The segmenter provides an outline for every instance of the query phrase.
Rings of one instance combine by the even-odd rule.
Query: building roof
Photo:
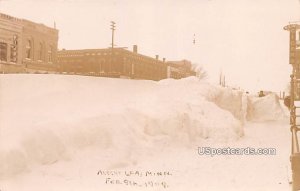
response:
[[[17,18],[3,13],[0,13],[0,18],[3,19],[15,22],[20,22],[21,24],[22,20],[22,19]]]
[[[104,48],[100,49],[85,49],[69,50],[65,50],[65,49],[58,51],[58,57],[59,55],[70,54],[88,54],[93,54],[93,53],[97,54],[97,53],[105,51],[106,52],[111,51],[111,48]],[[158,60],[155,58],[148,56],[137,53],[127,50],[124,48],[120,48],[116,47],[118,48],[114,48],[114,51],[120,51],[131,55],[135,55],[140,56],[146,59],[153,60],[151,61],[156,61],[160,63],[165,63],[161,60]]]
[[[0,18],[11,21],[17,23],[18,23],[24,26],[25,24],[26,26],[30,25],[34,27],[39,26],[45,28],[49,29],[47,30],[52,30],[53,32],[57,32],[58,30],[54,28],[50,27],[40,23],[33,22],[28,20],[15,17],[2,13],[0,13]]]
[[[181,67],[191,67],[192,65],[190,61],[186,60],[181,60],[179,61],[168,61],[167,64],[172,66]]]

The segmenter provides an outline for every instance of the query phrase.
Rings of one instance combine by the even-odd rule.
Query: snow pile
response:
[[[247,102],[247,97],[244,93],[243,91],[230,89],[228,88],[220,88],[219,94],[215,97],[215,103],[221,108],[229,111],[238,119],[243,123],[244,123],[246,119],[248,103]]]
[[[279,101],[279,97],[275,94],[270,94],[268,95],[263,97],[259,97],[249,96],[248,98],[247,119],[247,120],[252,121],[261,121],[259,122],[265,121],[269,121],[281,119],[285,117],[285,113]]]
[[[213,88],[208,88],[205,97],[209,100],[213,101],[216,105],[225,110],[229,111],[233,116],[244,124],[247,121],[251,121],[262,122],[266,121],[279,120],[285,117],[289,114],[286,107],[280,103],[279,97],[274,93],[268,95],[264,97],[251,96],[244,93],[243,91],[220,87],[215,87]]]
[[[137,163],[138,156],[145,154],[145,148],[154,149],[169,145],[187,145],[200,139],[212,139],[216,141],[222,141],[235,140],[244,134],[240,121],[233,117],[231,113],[220,108],[214,103],[207,100],[217,94],[217,89],[195,78],[190,78],[179,80],[164,80],[160,82],[73,76],[45,75],[0,75],[0,138],[0,177],[6,177],[23,172],[38,164],[51,164],[63,160],[72,160],[74,155],[86,148],[95,147],[102,155],[113,159],[115,166],[125,165],[129,163]]]
[[[42,75],[1,75],[0,80],[0,169],[0,177],[6,177],[23,172],[38,164],[51,164],[63,160],[72,160],[76,154],[87,148],[95,147],[100,154],[115,161],[106,165],[117,167],[138,163],[138,156],[147,154],[146,149],[150,152],[161,152],[157,150],[167,146],[191,145],[202,139],[210,139],[215,142],[235,140],[243,135],[242,124],[246,118],[251,121],[257,121],[276,120],[284,116],[277,95],[269,95],[262,98],[246,96],[243,92],[226,88],[216,87],[192,77],[179,80],[168,79],[158,82],[100,78],[76,76]]]
[[[178,88],[178,86],[185,91],[185,94],[194,94],[194,99],[200,96],[205,97],[205,99],[210,101],[214,103],[221,108],[230,112],[235,118],[239,120],[243,123],[246,119],[247,109],[247,98],[246,94],[242,91],[238,90],[234,90],[230,88],[228,88],[213,86],[207,83],[200,81],[196,78],[191,77],[179,80],[169,79],[161,81],[160,83],[170,86],[170,85],[174,84],[175,88]],[[193,84],[197,84],[201,83],[201,86],[194,86],[193,88],[199,91],[194,91],[190,87],[188,90],[184,90],[186,86],[190,86],[192,80]],[[181,96],[182,92],[179,92]]]

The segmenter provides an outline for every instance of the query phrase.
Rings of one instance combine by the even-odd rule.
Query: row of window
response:
[[[63,60],[59,60],[59,63],[64,64],[82,64],[87,66],[85,67],[89,67],[89,65],[94,64],[108,64],[112,61],[111,60],[99,59],[101,60],[96,60],[92,62],[86,61],[88,62],[84,62],[84,60],[80,59],[70,59],[66,60],[62,59]],[[129,65],[136,64],[138,68],[140,65],[142,68],[146,68],[148,70],[156,70],[165,69],[168,67],[161,67],[160,65],[148,63],[139,63],[135,62],[132,60],[128,60],[124,62],[124,65]],[[116,59],[112,59],[114,60],[114,63],[118,62],[117,61]]]
[[[57,57],[81,57],[84,55],[80,54],[58,54]]]
[[[80,53],[76,54],[77,53],[70,53],[58,55],[58,57],[74,57],[89,56],[97,56],[95,55],[102,56],[111,55],[111,51],[110,53],[103,52],[105,53],[88,53],[84,54]],[[115,54],[114,52],[114,55],[118,55],[120,54],[116,52]]]
[[[124,61],[127,60],[141,61],[146,62],[150,64],[155,64],[160,63],[162,62],[155,59],[149,57],[141,56],[143,55],[124,53],[124,58],[123,56]],[[81,52],[72,52],[68,53],[64,52],[63,54],[58,54],[58,57],[62,58],[67,57],[78,57],[83,56],[83,53]],[[110,55],[113,53],[105,51],[107,52],[90,53],[85,53],[85,56],[97,56],[95,55],[102,56]],[[114,55],[118,55],[121,53],[117,52],[114,52]]]
[[[53,50],[54,50],[52,45],[48,45],[50,46],[46,49],[45,43],[41,42],[38,44],[37,55],[37,60],[42,61],[52,62],[53,60]],[[26,58],[29,59],[34,59],[34,51],[33,40],[29,39],[28,38],[26,45]],[[47,49],[47,53],[46,51]]]

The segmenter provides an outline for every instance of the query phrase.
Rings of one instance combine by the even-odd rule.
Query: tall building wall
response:
[[[57,72],[57,54],[58,34],[58,30],[46,26],[42,24],[35,23],[24,19],[20,19],[3,14],[0,13],[0,60],[1,58],[0,67],[0,72],[3,73],[35,72]],[[3,56],[7,53],[7,57]],[[15,55],[15,59],[13,55]]]
[[[23,30],[22,24],[22,20],[8,15],[2,14],[0,12],[0,72],[2,73],[6,73],[23,72],[22,63],[22,28]]]
[[[36,71],[34,70],[41,71],[57,71],[57,56],[58,30],[51,28],[41,24],[37,24],[27,20],[23,20],[23,44],[22,53],[23,57],[22,60],[25,67],[28,71]]]
[[[167,67],[166,63],[160,60],[143,55],[120,48],[116,48],[112,51],[109,47],[109,49],[97,49],[75,50],[65,50],[59,51],[58,56],[58,61],[60,68],[60,72],[94,75],[131,78],[138,79],[160,80],[167,78]]]

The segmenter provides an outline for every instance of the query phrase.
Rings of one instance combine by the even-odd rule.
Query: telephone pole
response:
[[[113,64],[114,54],[113,56],[114,52],[114,31],[116,30],[115,28],[115,24],[117,24],[113,21],[111,21],[111,26],[110,24],[112,32],[112,36],[111,51],[111,60],[109,70],[110,73],[112,73]]]
[[[111,21],[111,25],[112,35],[112,41],[111,46],[112,44],[112,50],[114,47],[114,32],[116,29],[115,28],[115,24],[117,24],[113,21]]]

